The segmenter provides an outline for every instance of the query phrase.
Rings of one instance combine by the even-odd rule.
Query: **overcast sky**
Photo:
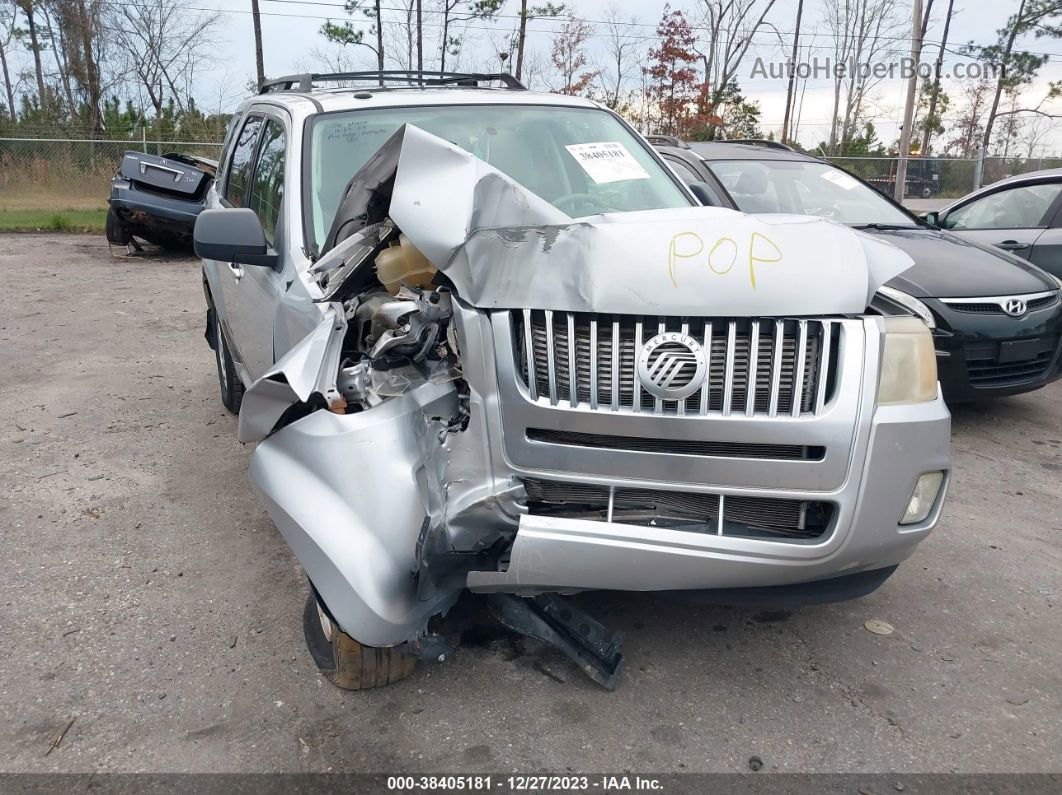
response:
[[[321,54],[333,58],[342,49],[326,43],[318,31],[325,20],[344,21],[343,0],[261,0],[266,74],[276,76],[302,71],[328,71]],[[254,76],[254,46],[249,0],[187,0],[193,10],[222,12],[214,63],[199,74],[195,91],[202,107],[210,111],[230,111],[250,90]],[[778,0],[767,18],[771,25],[760,30],[737,77],[743,93],[761,104],[763,131],[779,133],[783,115],[787,80],[751,76],[758,56],[765,64],[785,62],[792,43],[797,0]],[[597,29],[588,49],[591,62],[603,62],[605,47],[603,20],[610,4],[626,19],[635,18],[638,24],[633,30],[644,50],[653,45],[664,3],[633,0],[577,0],[565,4],[566,12],[591,22]],[[1016,9],[1019,0],[956,0],[948,47],[956,49],[967,42],[988,43],[996,39],[996,32]],[[465,45],[457,63],[448,62],[448,68],[500,69],[497,53],[515,27],[519,0],[508,0],[496,21],[473,23],[465,32]],[[806,147],[828,137],[833,98],[832,80],[811,78],[802,86],[798,137]],[[868,103],[880,140],[890,145],[898,136],[906,83],[897,78],[878,83]],[[826,58],[832,50],[833,38],[823,19],[823,0],[806,0],[801,36],[802,58]],[[1023,104],[1034,106],[1044,98],[1050,80],[1062,80],[1062,41],[1046,39],[1024,41],[1025,49],[1052,54],[1036,83],[1026,91]],[[535,19],[529,25],[529,61],[547,65],[552,35],[565,23],[563,19]],[[424,0],[426,63],[436,63],[441,18],[436,10],[440,0]],[[948,0],[935,0],[934,17],[921,60],[931,63],[936,57]],[[366,48],[347,48],[348,67],[375,68],[375,55]],[[1045,153],[1062,153],[1062,123],[1046,122]],[[910,11],[906,23],[896,34],[897,56],[909,52]],[[671,6],[686,11],[695,23],[700,19],[697,0],[680,0]],[[952,94],[952,111],[960,104],[958,82],[949,80],[944,89]],[[949,53],[944,61],[948,66],[965,59]],[[383,0],[384,7],[398,8],[400,0]],[[1062,113],[1062,102],[1056,102],[1051,110]],[[900,6],[910,9],[910,0],[899,0]],[[363,16],[355,20],[368,30]],[[400,48],[395,41],[388,53]]]
[[[325,19],[345,20],[340,0],[262,0],[265,65],[268,76],[321,68],[312,51],[335,52],[335,47],[325,44],[318,31]],[[219,64],[201,79],[203,99],[209,107],[230,107],[243,96],[254,74],[253,36],[248,0],[193,0],[201,8],[218,8],[223,12],[225,45],[219,49]],[[743,92],[761,103],[763,130],[779,132],[784,108],[786,81],[750,76],[756,57],[776,62],[785,57],[779,45],[779,32],[790,47],[797,6],[796,0],[778,0],[768,17],[776,30],[762,29],[738,77]],[[949,38],[949,49],[971,41],[986,43],[996,38],[996,31],[1017,8],[1017,0],[984,3],[980,0],[957,0]],[[460,66],[486,68],[498,65],[494,54],[515,24],[516,0],[510,0],[497,22],[476,24],[468,32]],[[590,21],[603,20],[610,2],[626,17],[635,17],[642,26],[636,29],[647,47],[654,43],[654,30],[663,10],[663,4],[623,0],[580,0],[565,5],[570,13]],[[832,111],[832,82],[812,79],[807,81],[800,113],[799,138],[807,146],[827,137]],[[902,79],[881,81],[872,98],[874,120],[881,140],[887,143],[897,139],[905,89]],[[822,0],[806,0],[801,42],[811,46],[803,56],[825,58],[832,49],[832,36],[823,21]],[[1024,98],[1034,105],[1045,95],[1048,80],[1062,80],[1062,41],[1040,39],[1026,42],[1027,49],[1052,53],[1051,60]],[[557,20],[534,20],[530,25],[529,47],[543,62],[548,56],[551,34],[564,23]],[[947,0],[936,0],[934,21],[929,31],[923,61],[935,59]],[[374,55],[363,47],[348,51],[358,65],[374,67]],[[436,37],[440,21],[437,14],[425,14],[426,34]],[[1062,125],[1049,135],[1049,149],[1062,152]],[[603,51],[602,25],[598,24],[591,50]],[[697,14],[696,2],[675,2],[671,7]],[[946,64],[966,59],[948,53]],[[906,41],[895,45],[906,52]],[[435,4],[425,0],[425,9]],[[384,5],[398,6],[393,0]]]

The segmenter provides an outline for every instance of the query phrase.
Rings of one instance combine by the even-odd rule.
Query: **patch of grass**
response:
[[[107,209],[63,209],[59,211],[52,209],[34,209],[4,210],[0,209],[0,232],[34,232],[39,231],[62,232],[103,232]]]

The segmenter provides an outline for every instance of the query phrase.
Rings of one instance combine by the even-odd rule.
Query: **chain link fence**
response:
[[[52,211],[104,209],[110,192],[110,181],[117,169],[125,150],[135,150],[159,154],[182,152],[217,158],[220,152],[220,143],[199,141],[111,140],[60,138],[0,138],[0,211]]]
[[[976,158],[913,157],[908,160],[905,199],[939,199],[942,206],[977,189],[976,176],[978,162]],[[826,160],[860,177],[891,197],[894,193],[898,158],[829,156]],[[1062,158],[1013,158],[989,157],[984,159],[981,184],[985,186],[1007,177],[1039,170],[1062,167]]]
[[[215,158],[220,154],[220,142],[209,141],[169,140],[160,141],[144,137],[123,140],[105,140],[74,138],[0,138],[0,211],[23,210],[59,211],[104,209],[109,192],[109,183],[120,162],[123,152],[130,149],[157,154],[180,152]],[[909,200],[936,199],[942,205],[948,200],[960,197],[975,189],[976,159],[932,157],[909,159],[906,195]],[[832,156],[825,159],[857,175],[888,195],[893,195],[897,158]],[[986,185],[1008,176],[1042,169],[1062,167],[1062,158],[1009,158],[991,157],[984,160],[982,183]]]

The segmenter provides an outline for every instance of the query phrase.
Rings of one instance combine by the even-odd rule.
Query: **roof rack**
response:
[[[778,141],[774,141],[766,139],[744,138],[740,139],[729,139],[719,142],[727,143],[759,145],[771,148],[790,152],[795,151],[792,147]]]
[[[305,73],[285,76],[263,82],[259,89],[259,94],[281,91],[311,92],[315,83],[338,82],[368,82],[376,85],[365,88],[386,88],[388,83],[417,87],[435,86],[478,87],[481,83],[502,82],[507,90],[527,90],[525,85],[508,73],[449,72],[404,70],[387,70],[332,73]]]
[[[659,134],[646,135],[646,140],[651,144],[655,146],[672,146],[680,148],[689,149],[689,144],[675,136]]]

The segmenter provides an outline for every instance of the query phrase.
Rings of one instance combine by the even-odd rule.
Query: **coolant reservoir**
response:
[[[437,270],[403,233],[396,244],[378,254],[375,261],[379,280],[392,295],[397,295],[401,282],[419,288],[430,288],[432,279]]]

